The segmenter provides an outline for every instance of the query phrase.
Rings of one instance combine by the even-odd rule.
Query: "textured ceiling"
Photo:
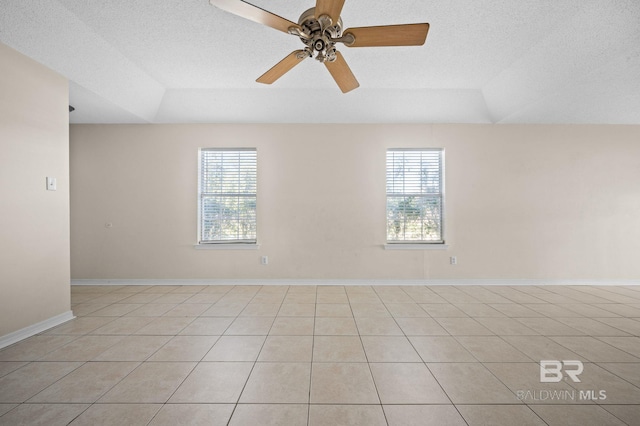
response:
[[[253,122],[440,123],[585,123],[640,124],[640,0],[431,0],[346,0],[342,15],[345,27],[426,22],[432,24],[425,47],[350,48],[338,45],[362,87],[343,95],[323,65],[311,59],[303,62],[271,86],[256,84],[255,79],[293,50],[303,46],[297,38],[241,18],[210,6],[207,0],[2,0],[0,18],[0,41],[69,78],[71,103],[77,109],[69,116],[73,123]],[[303,11],[314,6],[314,1],[252,0],[254,4],[295,22]]]

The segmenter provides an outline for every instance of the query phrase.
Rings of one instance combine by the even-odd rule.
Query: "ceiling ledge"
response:
[[[179,90],[167,90],[160,107],[155,122],[220,123],[456,123],[460,122],[475,123],[491,123],[484,98],[479,90],[381,89],[360,88],[345,95],[336,88],[328,88],[305,90],[303,99],[299,90],[266,87],[253,89]]]

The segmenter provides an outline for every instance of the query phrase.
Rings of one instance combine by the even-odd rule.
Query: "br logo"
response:
[[[583,372],[584,368],[582,361],[572,360],[565,360],[561,361],[557,360],[542,360],[540,363],[540,382],[545,383],[551,383],[560,382],[563,378],[563,372],[575,382],[580,382],[579,375]]]

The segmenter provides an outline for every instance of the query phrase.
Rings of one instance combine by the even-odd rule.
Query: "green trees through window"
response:
[[[442,149],[388,149],[387,154],[387,242],[420,242],[443,243],[442,227],[443,187],[442,183],[443,153]]]
[[[255,149],[200,149],[200,243],[255,243],[257,239],[256,225],[257,173],[257,154]]]

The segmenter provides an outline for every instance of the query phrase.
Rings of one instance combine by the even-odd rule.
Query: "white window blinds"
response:
[[[256,243],[256,207],[257,193],[256,189],[257,173],[257,154],[255,149],[218,149],[208,148],[200,150],[200,180],[199,184],[200,236],[200,243]]]
[[[411,242],[422,243],[443,243],[443,225],[442,221],[443,203],[443,149],[388,149],[387,154],[386,188],[387,198],[387,242],[392,243],[396,242],[401,243]]]

